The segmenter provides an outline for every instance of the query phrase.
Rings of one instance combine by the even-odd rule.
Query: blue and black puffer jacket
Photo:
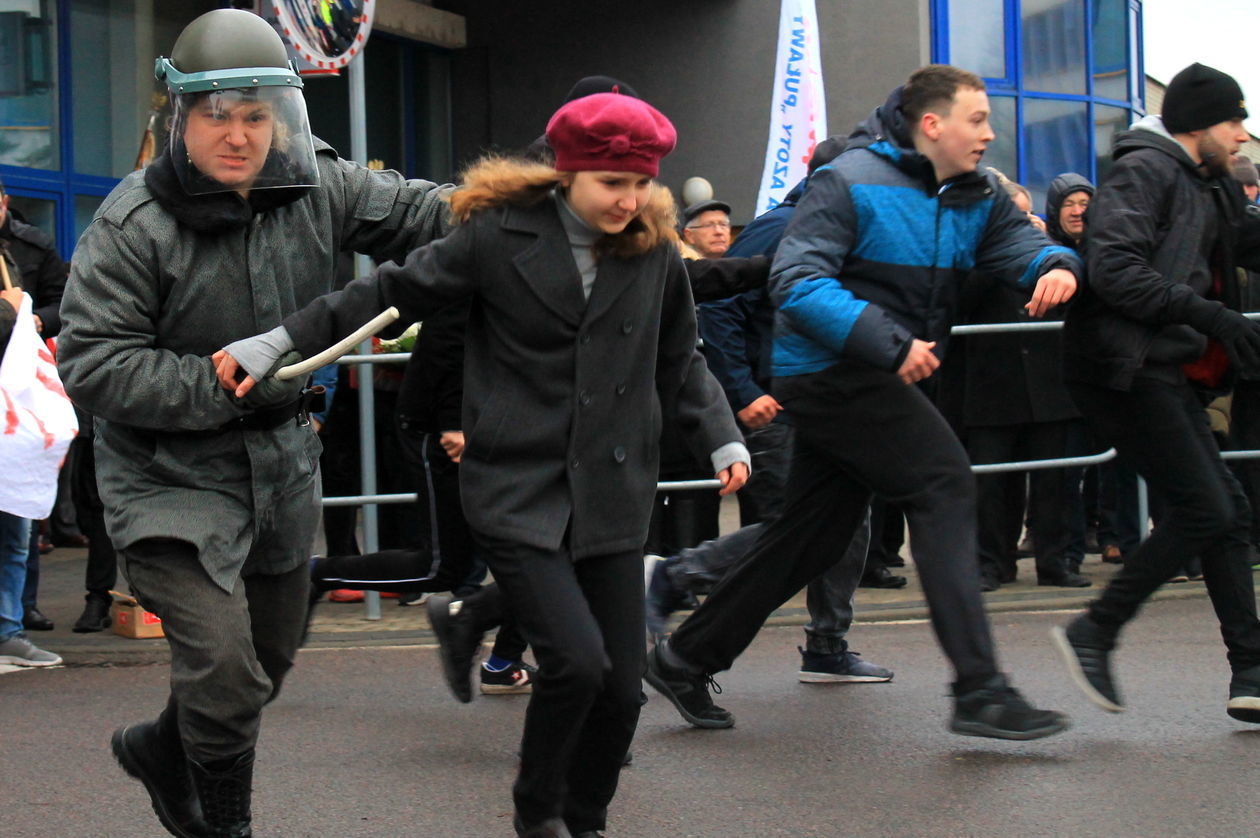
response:
[[[915,151],[899,107],[900,88],[853,133],[843,154],[815,172],[779,247],[771,274],[771,294],[778,309],[773,364],[776,377],[820,371],[843,359],[853,359],[890,372],[899,368],[914,338],[938,342],[937,355],[943,355],[961,281],[970,270],[978,270],[1031,291],[1038,276],[1053,268],[1067,268],[1082,277],[1081,262],[1070,249],[1055,245],[1031,224],[990,176],[972,172],[937,183],[930,160]]]

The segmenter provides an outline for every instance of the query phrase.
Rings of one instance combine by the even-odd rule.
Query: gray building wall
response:
[[[684,179],[698,174],[713,183],[716,197],[732,203],[736,224],[750,221],[759,185],[767,138],[780,5],[772,0],[640,0],[633,4],[562,0],[542,4],[477,0],[448,0],[434,5],[466,16],[468,48],[455,53],[452,123],[456,153],[461,166],[488,149],[514,150],[525,146],[543,131],[545,123],[574,82],[584,75],[603,74],[623,79],[674,121],[679,131],[679,148],[663,163],[661,180],[678,194]],[[916,68],[930,59],[928,0],[817,0],[830,133],[847,133]]]

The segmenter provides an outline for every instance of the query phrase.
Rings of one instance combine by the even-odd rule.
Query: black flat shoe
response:
[[[886,567],[882,567],[873,571],[866,571],[860,579],[859,587],[886,589],[899,589],[904,587],[909,583],[906,577],[892,574]]]

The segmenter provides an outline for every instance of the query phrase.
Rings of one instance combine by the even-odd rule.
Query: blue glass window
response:
[[[1023,88],[1034,91],[1083,95],[1086,93],[1086,65],[1084,0],[1041,0],[1021,3],[1022,54],[1023,58]]]
[[[1091,16],[1094,96],[1124,101],[1128,94],[1129,51],[1127,41],[1128,23],[1127,18],[1128,0],[1094,0]]]
[[[983,160],[983,165],[995,168],[1013,180],[1017,179],[1018,169],[1018,147],[1019,135],[1016,116],[1016,97],[995,95],[991,91],[989,98],[991,110],[990,122],[996,137],[986,150]]]
[[[35,1],[0,4],[0,164],[55,171],[61,166],[60,131],[57,62],[57,3],[53,0],[42,4]]]
[[[1091,173],[1091,148],[1087,103],[1074,101],[1028,98],[1024,104],[1024,140],[1025,164],[1024,183],[1032,193],[1034,208],[1040,211],[1044,208],[1047,187],[1056,175],[1066,172],[1075,172],[1089,177]]]
[[[949,49],[952,63],[986,78],[1004,78],[1008,76],[1005,52],[1006,27],[1005,0],[952,0],[951,10],[957,19],[967,21],[966,25],[951,27],[949,31]]]

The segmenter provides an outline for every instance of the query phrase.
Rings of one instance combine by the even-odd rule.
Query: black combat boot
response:
[[[252,778],[255,754],[253,748],[234,757],[206,762],[189,761],[197,794],[200,800],[209,838],[252,838],[251,815]]]
[[[115,731],[110,742],[116,759],[129,775],[143,783],[149,793],[154,810],[163,826],[173,835],[183,838],[202,838],[209,835],[192,781],[188,764],[176,724],[176,706],[172,699],[157,720],[128,726]]]

